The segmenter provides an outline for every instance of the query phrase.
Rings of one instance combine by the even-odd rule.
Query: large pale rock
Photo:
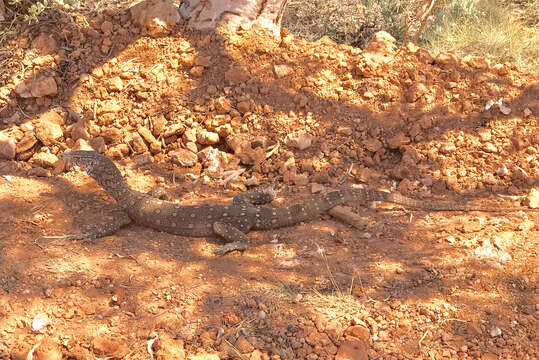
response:
[[[179,22],[181,18],[176,4],[171,0],[145,0],[131,7],[130,11],[133,22],[144,28],[152,35],[168,34],[173,26]]]
[[[282,0],[236,0],[232,1],[212,0],[186,0],[181,2],[180,9],[180,15],[187,20],[190,26],[197,29],[214,29],[221,27],[231,31],[234,31],[240,28],[245,29],[253,27],[267,30],[277,36],[280,34],[280,26],[281,18],[285,8],[286,1]]]

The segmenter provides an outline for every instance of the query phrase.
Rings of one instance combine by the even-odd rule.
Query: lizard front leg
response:
[[[213,232],[231,243],[220,246],[216,251],[215,249],[214,254],[219,255],[223,255],[229,252],[236,250],[242,251],[247,249],[249,246],[249,240],[248,236],[237,228],[231,225],[221,222],[217,222],[213,223]]]

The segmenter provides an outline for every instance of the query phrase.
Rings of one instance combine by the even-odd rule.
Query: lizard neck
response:
[[[110,159],[103,157],[103,161],[99,162],[99,166],[96,166],[91,169],[86,169],[87,173],[98,182],[100,186],[104,188],[108,194],[116,200],[123,210],[125,207],[126,199],[130,198],[134,190],[132,190],[124,179],[120,171]]]

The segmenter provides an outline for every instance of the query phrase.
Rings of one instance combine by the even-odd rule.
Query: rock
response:
[[[255,349],[250,355],[249,360],[265,360],[266,358],[264,355],[265,355],[263,352],[257,349]],[[267,358],[269,360],[269,355]]]
[[[294,71],[292,67],[288,65],[274,65],[274,71],[277,78],[281,78],[285,77],[289,75]]]
[[[396,49],[395,43],[396,45],[396,39],[392,35],[387,32],[383,31],[379,31],[373,36],[371,40],[366,49],[370,51],[374,50],[378,50],[380,52],[388,52],[393,53]]]
[[[240,353],[244,354],[251,353],[254,349],[253,345],[244,337],[242,336],[240,336],[235,343],[235,347],[239,350]]]
[[[117,358],[121,358],[129,353],[129,349],[124,345],[116,340],[114,340],[104,337],[100,337],[93,338],[92,345],[94,354],[101,356],[109,356]]]
[[[250,111],[250,102],[248,101],[242,101],[237,104],[237,110],[243,114]]]
[[[316,314],[315,319],[314,317],[313,321],[316,327],[319,332],[323,332],[325,329],[327,325],[327,321],[325,317],[324,316],[320,314]]]
[[[539,208],[539,189],[535,188],[532,188],[526,199],[525,203],[531,208],[534,209]]]
[[[161,114],[160,115],[153,117],[151,121],[152,125],[152,132],[155,137],[158,137],[164,132],[167,122],[166,118]]]
[[[17,145],[16,146],[15,140],[1,133],[0,134],[0,159],[6,159],[10,160],[14,158],[15,158]]]
[[[170,153],[171,159],[174,162],[184,167],[190,167],[194,166],[197,162],[198,158],[196,154],[188,150],[180,148]]]
[[[456,151],[456,147],[455,144],[451,143],[447,144],[445,144],[440,148],[440,152],[441,152],[445,154],[450,154]]]
[[[6,124],[15,124],[19,123],[21,119],[21,116],[17,111],[10,116],[3,119],[3,123]]]
[[[122,131],[120,129],[111,127],[112,128],[103,127],[101,133],[102,136],[107,143],[110,143],[115,144],[120,142],[124,139],[124,135]]]
[[[27,133],[22,139],[17,142],[17,146],[16,151],[17,153],[21,153],[26,151],[30,149],[36,144],[38,140],[36,138],[33,133]]]
[[[497,147],[493,144],[491,142],[487,142],[483,144],[482,148],[485,152],[492,153],[497,153],[498,151]]]
[[[457,65],[458,61],[457,57],[454,54],[442,52],[434,59],[434,63],[442,68],[446,70],[450,70],[454,68]]]
[[[144,152],[148,151],[148,148],[142,137],[137,133],[133,133],[132,138],[132,143],[133,149],[136,154],[144,153]]]
[[[184,133],[186,129],[184,125],[182,124],[177,123],[169,126],[164,129],[164,134],[162,135],[166,138],[167,137],[173,136],[175,135],[180,136]]]
[[[345,336],[349,336],[354,337],[360,340],[368,341],[370,337],[370,334],[369,329],[364,326],[360,325],[354,325],[347,328],[344,333]]]
[[[122,109],[121,105],[116,102],[117,101],[111,100],[110,101],[106,101],[102,103],[102,106],[97,109],[97,113],[99,114],[116,113],[121,111]]]
[[[139,126],[137,129],[137,130],[140,135],[145,140],[150,144],[158,142],[157,141],[157,140],[148,128],[144,126]]]
[[[498,360],[499,358],[496,354],[490,353],[485,353],[481,355],[481,360]]]
[[[111,78],[107,83],[107,89],[110,91],[121,91],[123,88],[123,84],[122,79],[118,76]]]
[[[496,337],[502,335],[502,330],[500,328],[496,327],[495,327],[490,330],[490,334],[492,337]]]
[[[226,138],[227,145],[233,150],[235,155],[240,159],[241,163],[248,165],[252,165],[260,162],[264,160],[266,156],[264,149],[260,147],[253,149],[250,141],[244,137],[240,135],[231,135]]]
[[[50,35],[45,34],[41,34],[32,41],[32,46],[36,49],[38,50],[41,55],[52,54],[56,53],[57,47],[57,43],[55,39]]]
[[[100,137],[96,137],[89,140],[89,143],[93,149],[97,152],[102,153],[104,152],[106,147],[105,145],[105,141],[103,137],[99,136]]]
[[[101,25],[100,28],[102,32],[106,35],[108,35],[112,33],[113,29],[114,26],[113,26],[112,22],[108,21],[104,21]]]
[[[153,348],[156,360],[166,360],[171,359],[178,360],[182,360],[186,359],[184,347],[184,342],[181,338],[177,339],[172,338],[168,333],[162,333],[153,344],[152,348]]]
[[[304,150],[308,148],[312,145],[313,137],[309,134],[308,134],[304,131],[296,131],[296,132],[289,134],[285,139],[285,143],[289,146],[295,147],[296,148],[300,150]]]
[[[335,356],[335,360],[369,360],[368,351],[368,345],[365,341],[356,339],[347,339],[341,343]]]
[[[47,337],[41,340],[40,344],[34,351],[34,360],[62,360],[62,352],[60,346],[53,340]]]
[[[242,66],[235,66],[233,65],[226,71],[224,76],[227,81],[232,84],[237,84],[246,82],[249,78],[250,77],[246,67]]]
[[[41,167],[37,167],[29,169],[25,172],[28,176],[45,177],[49,177],[51,176],[51,172]]]
[[[75,143],[72,148],[72,151],[81,150],[85,150],[90,151],[95,149],[85,140],[83,139],[78,139]]]
[[[331,320],[333,321],[329,321],[325,329],[326,334],[335,342],[339,340],[342,337],[343,333],[343,329],[341,323],[335,320]]]
[[[22,82],[15,86],[15,91],[20,97],[25,98],[35,97],[52,96],[56,95],[58,90],[56,82],[53,77],[42,76],[35,79],[34,78],[30,78]]]
[[[135,165],[139,167],[147,165],[152,163],[153,160],[151,155],[148,153],[142,153],[144,154],[139,154],[135,156],[134,156],[133,160]]]
[[[477,133],[482,142],[486,142],[490,141],[492,137],[491,131],[487,128],[479,128],[477,131]]]
[[[37,138],[46,146],[50,146],[56,143],[56,141],[63,137],[63,132],[61,127],[57,124],[45,120],[41,120],[36,126],[34,131]]]
[[[337,133],[345,136],[349,136],[352,135],[352,131],[353,132],[351,128],[346,126],[339,126],[336,131]]]
[[[204,130],[197,132],[197,140],[199,144],[206,145],[210,145],[217,144],[220,140],[219,135],[216,133]]]
[[[365,148],[369,151],[373,152],[377,152],[379,150],[384,146],[382,144],[378,139],[374,138],[370,138],[364,142]]]
[[[40,153],[35,153],[30,160],[30,162],[40,166],[44,168],[53,168],[55,165],[59,160],[57,156],[48,152],[38,152]]]
[[[199,77],[202,76],[204,69],[204,67],[200,66],[195,66],[191,68],[190,73],[192,75],[195,77]]]
[[[90,136],[88,132],[85,127],[84,122],[80,121],[73,125],[71,129],[71,137],[75,142],[79,139],[89,140]]]
[[[215,107],[216,111],[220,114],[226,114],[230,112],[232,108],[230,101],[224,97],[219,97],[215,102]]]
[[[186,130],[185,130],[183,134],[183,138],[185,142],[193,142],[193,143],[197,141],[197,132],[196,128],[190,128]]]
[[[410,141],[411,140],[402,133],[399,133],[387,141],[388,147],[391,149],[397,149],[401,147],[401,146],[409,143]]]
[[[171,0],[145,0],[131,7],[129,10],[131,14],[132,21],[136,24],[147,30],[150,35],[167,34],[172,28],[176,24],[181,20],[177,5]]]
[[[415,83],[411,86],[405,91],[404,96],[407,102],[412,103],[416,102],[417,101],[425,95],[428,91],[427,87],[424,84],[420,83]]]
[[[298,173],[294,170],[286,170],[283,174],[283,180],[287,183],[292,183],[298,186],[304,186],[308,185],[310,180],[309,178],[309,174],[307,173]]]

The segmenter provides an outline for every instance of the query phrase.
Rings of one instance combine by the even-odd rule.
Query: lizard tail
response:
[[[401,205],[412,208],[436,211],[472,211],[495,212],[506,212],[525,211],[536,210],[531,208],[521,207],[502,207],[483,205],[478,205],[463,203],[449,203],[430,200],[416,199],[410,198],[397,193],[386,193],[387,195],[385,201]]]

